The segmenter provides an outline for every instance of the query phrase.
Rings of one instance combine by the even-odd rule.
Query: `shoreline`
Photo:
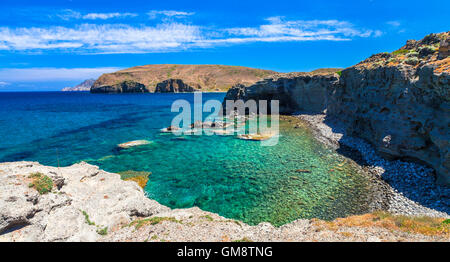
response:
[[[307,124],[311,129],[316,139],[326,145],[332,147],[335,151],[345,146],[356,152],[351,152],[351,159],[355,158],[360,162],[365,163],[358,163],[366,172],[383,183],[384,187],[387,191],[386,211],[394,214],[416,216],[443,217],[450,218],[450,205],[449,207],[450,188],[436,184],[433,169],[420,164],[398,160],[389,161],[381,157],[369,143],[359,138],[347,136],[343,128],[336,119],[326,119],[326,114],[311,114],[307,112],[296,112],[293,116]]]

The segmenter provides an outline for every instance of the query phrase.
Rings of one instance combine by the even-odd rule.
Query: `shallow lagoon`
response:
[[[275,225],[281,225],[300,218],[316,218],[329,219],[367,211],[370,188],[369,181],[354,164],[317,142],[306,127],[296,128],[288,120],[281,121],[279,143],[271,147],[261,147],[260,142],[241,140],[233,136],[177,136],[161,133],[160,129],[169,125],[175,113],[170,113],[170,106],[174,100],[182,98],[193,102],[193,94],[149,94],[93,95],[86,93],[1,93],[0,98],[0,138],[0,162],[25,160],[36,161],[46,165],[69,165],[83,160],[111,172],[131,170],[153,172],[145,190],[152,199],[173,208],[186,208],[194,206],[251,224],[267,221]],[[117,151],[117,144],[140,139],[152,141],[152,144]],[[203,99],[223,99],[224,93],[203,94]],[[311,172],[295,172],[300,169]]]

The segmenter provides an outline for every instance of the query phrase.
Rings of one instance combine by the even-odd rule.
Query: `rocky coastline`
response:
[[[307,111],[314,114],[325,113],[328,119],[338,119],[348,135],[362,138],[370,143],[385,158],[391,160],[400,159],[428,165],[435,170],[438,183],[450,185],[450,135],[449,130],[450,120],[449,101],[450,58],[446,47],[450,41],[449,32],[430,35],[419,41],[411,40],[403,47],[391,53],[376,54],[356,65],[333,74],[317,74],[311,73],[281,74],[263,80],[251,85],[235,85],[227,94],[225,100],[279,100],[281,114],[291,114],[298,111]]]
[[[0,164],[0,203],[2,207],[0,211],[0,241],[14,242],[33,241],[45,242],[76,241],[88,242],[97,241],[135,241],[139,242],[192,241],[224,241],[228,242],[265,241],[444,241],[450,241],[450,233],[444,222],[448,215],[423,208],[409,209],[402,205],[397,205],[399,198],[392,198],[390,204],[392,211],[399,211],[402,207],[406,214],[435,216],[440,218],[420,218],[416,221],[413,217],[396,216],[386,213],[379,212],[337,219],[329,222],[316,219],[301,219],[279,227],[275,227],[268,223],[251,226],[239,221],[225,218],[213,213],[203,211],[196,207],[185,209],[171,209],[148,198],[140,186],[133,181],[120,180],[120,175],[106,172],[84,162],[68,167],[47,167],[35,162],[12,162]],[[30,178],[36,174],[50,178],[53,184],[49,191],[44,193],[31,186]],[[420,230],[395,224],[397,220],[406,221],[419,225]]]

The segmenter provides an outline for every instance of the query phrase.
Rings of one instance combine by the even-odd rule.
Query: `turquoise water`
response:
[[[241,140],[233,136],[185,136],[179,137],[159,132],[161,128],[169,126],[175,114],[170,112],[171,102],[181,98],[193,102],[193,94],[146,94],[92,95],[88,93],[0,93],[0,162],[24,160],[38,161],[44,165],[65,166],[84,160],[110,172],[117,172],[130,170],[153,172],[145,190],[152,199],[173,208],[186,208],[194,206],[251,224],[267,221],[275,225],[281,225],[300,218],[314,218],[330,219],[367,211],[370,188],[369,180],[344,158],[314,140],[306,128],[295,128],[287,121],[281,121],[279,144],[271,147],[262,147],[259,142]],[[117,144],[140,139],[151,140],[151,144],[124,150],[117,150]],[[203,94],[203,99],[223,99],[224,93]],[[297,169],[306,169],[312,173],[298,173]]]

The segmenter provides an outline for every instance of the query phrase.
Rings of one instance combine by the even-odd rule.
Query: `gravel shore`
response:
[[[396,214],[418,216],[443,217],[450,217],[450,188],[438,185],[435,182],[434,170],[425,166],[418,164],[399,160],[391,161],[384,159],[378,155],[374,148],[368,143],[362,139],[346,135],[344,129],[337,120],[326,118],[326,114],[310,114],[301,112],[294,115],[298,118],[306,122],[314,132],[317,139],[322,142],[338,150],[347,147],[355,151],[350,157],[361,160],[363,168],[369,173],[382,181],[388,191],[386,204],[384,203],[386,211]]]

